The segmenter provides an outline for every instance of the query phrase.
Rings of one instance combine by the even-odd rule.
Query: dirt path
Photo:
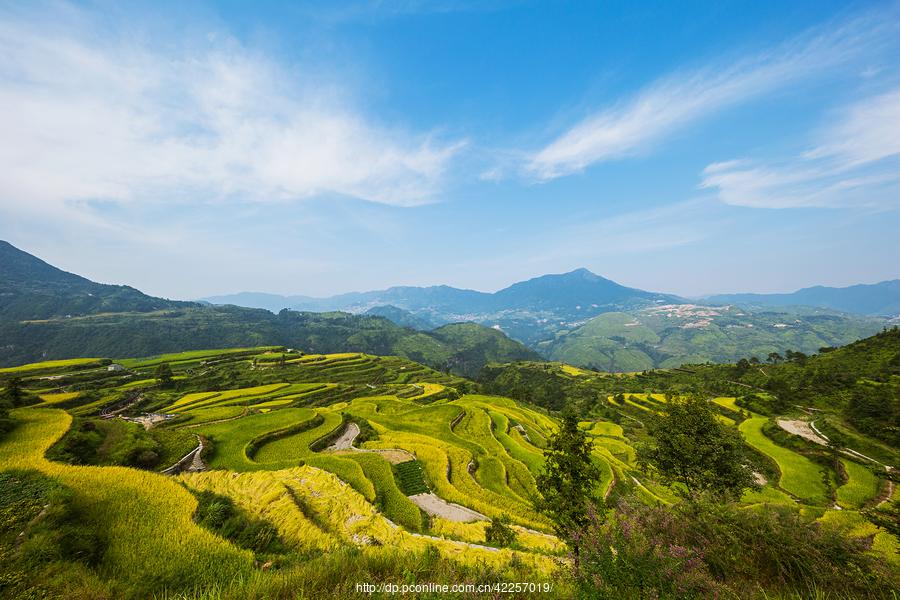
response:
[[[151,429],[155,424],[166,421],[174,416],[154,413],[152,414],[148,414],[137,417],[122,417],[123,419],[140,424],[147,430]]]
[[[116,404],[102,409],[99,414],[100,414],[101,418],[108,419],[112,418],[126,411],[143,400],[142,394],[126,404],[122,405],[115,409]]]
[[[777,419],[777,423],[781,428],[790,433],[804,438],[814,443],[825,446],[829,445],[829,438],[820,431],[815,425],[815,421]],[[865,460],[889,469],[893,468],[872,458],[847,447],[839,449],[841,453],[853,458]]]
[[[895,483],[889,479],[885,481],[887,481],[887,485],[881,497],[875,505],[875,506],[879,507],[887,503],[892,501],[894,491],[895,487]]]
[[[829,441],[812,429],[809,422],[801,420],[794,420],[778,419],[777,423],[781,428],[789,433],[799,436],[807,440],[820,445],[827,446]]]
[[[360,433],[360,429],[356,423],[350,422],[345,429],[332,445],[327,448],[327,450],[334,451],[347,450],[351,448],[355,439]]]
[[[457,504],[451,503],[432,493],[423,493],[409,496],[410,500],[430,515],[440,517],[451,521],[460,522],[485,521],[489,520],[485,515]]]
[[[181,472],[197,472],[206,470],[206,466],[203,462],[201,456],[204,446],[202,439],[197,435],[198,446],[173,465],[160,472],[166,475],[175,475]]]
[[[516,424],[513,428],[517,430],[525,441],[526,441],[530,444],[534,445],[528,434],[527,430],[520,424]]]
[[[604,500],[608,499],[608,498],[611,493],[617,482],[615,472],[613,472],[613,476],[604,494]]]

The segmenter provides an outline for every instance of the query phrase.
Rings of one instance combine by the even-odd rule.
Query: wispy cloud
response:
[[[838,26],[813,30],[770,51],[728,64],[714,64],[692,71],[676,72],[652,84],[630,99],[600,110],[576,124],[531,156],[524,168],[528,174],[541,180],[548,180],[578,172],[595,163],[639,154],[679,129],[724,109],[849,61],[865,50],[875,51],[893,40],[898,34],[897,22],[881,13],[869,14]]]
[[[287,201],[321,195],[343,195],[391,205],[408,206],[434,201],[449,163],[465,142],[441,139],[431,132],[416,132],[378,122],[357,106],[354,95],[305,74],[303,67],[284,63],[255,53],[225,35],[176,42],[127,38],[94,27],[87,16],[65,5],[66,18],[0,12],[0,179],[0,204],[7,208],[68,210],[98,200],[125,203],[139,201],[210,201],[234,197],[246,201]]]
[[[844,111],[841,117],[818,136],[818,143],[810,150],[801,155],[784,161],[760,163],[746,160],[710,164],[704,171],[701,187],[715,189],[721,201],[734,205],[761,208],[835,207],[850,206],[876,208],[900,208],[900,87],[858,102]]]

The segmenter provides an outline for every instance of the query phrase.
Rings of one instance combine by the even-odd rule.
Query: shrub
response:
[[[490,524],[485,530],[485,542],[491,545],[504,547],[511,546],[516,540],[516,532],[509,526],[510,518],[504,514],[499,517],[495,517]]]
[[[725,596],[745,597],[749,595],[806,596],[813,591],[824,596],[871,598],[889,598],[900,582],[897,573],[882,561],[867,553],[867,543],[850,537],[839,529],[803,519],[797,511],[782,507],[740,508],[733,504],[685,503],[672,508],[650,507],[622,502],[608,523],[596,518],[578,534],[583,543],[580,560],[575,569],[575,580],[584,597],[603,598],[683,598]]]
[[[230,498],[208,491],[202,491],[195,494],[198,500],[198,506],[194,517],[197,523],[215,532],[239,546],[257,553],[282,553],[287,550],[278,535],[276,527],[267,520],[249,515],[234,504]]]

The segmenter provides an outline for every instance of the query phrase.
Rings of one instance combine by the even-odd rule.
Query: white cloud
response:
[[[817,145],[800,156],[776,163],[757,163],[745,160],[711,164],[704,170],[701,187],[716,189],[720,200],[728,204],[759,208],[833,207],[846,206],[888,208],[900,206],[900,87],[861,101],[845,110],[841,118],[820,133]]]
[[[67,27],[60,27],[51,20],[0,13],[0,197],[0,206],[41,214],[49,209],[77,214],[84,203],[97,200],[125,203],[141,201],[198,202],[234,197],[246,201],[286,201],[320,195],[343,195],[391,205],[410,206],[433,201],[451,160],[465,142],[440,140],[431,133],[416,133],[378,123],[354,106],[353,98],[304,74],[303,68],[282,64],[254,53],[232,40],[212,35],[197,48],[187,48],[195,39],[174,46],[167,41],[116,37],[93,27],[82,13],[65,6]]]
[[[675,73],[654,83],[629,100],[596,112],[572,127],[533,155],[526,165],[526,171],[541,180],[548,180],[578,172],[598,162],[639,154],[678,129],[721,110],[850,60],[864,49],[874,50],[898,35],[896,23],[882,14],[861,17],[842,26],[807,33],[771,51],[727,65],[717,64],[693,71]]]

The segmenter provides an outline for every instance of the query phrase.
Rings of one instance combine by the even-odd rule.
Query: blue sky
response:
[[[687,295],[739,291],[787,291],[813,284],[844,285],[900,278],[900,4],[893,2],[690,3],[522,2],[444,2],[0,3],[0,237],[63,268],[101,281],[130,284],[152,294],[185,298],[247,290],[318,295],[399,285],[447,284],[490,291],[533,276],[585,267],[629,286]]]

